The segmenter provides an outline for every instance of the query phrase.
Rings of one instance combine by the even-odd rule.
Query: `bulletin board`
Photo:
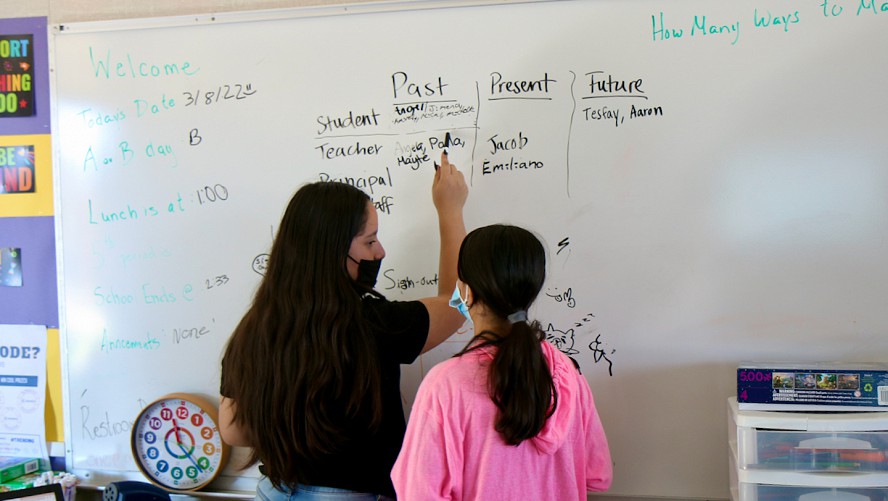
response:
[[[59,326],[55,242],[52,151],[49,133],[51,119],[48,50],[47,21],[45,17],[0,19],[0,324]]]

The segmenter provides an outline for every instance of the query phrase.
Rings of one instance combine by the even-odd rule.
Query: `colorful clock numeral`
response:
[[[147,455],[149,459],[155,459],[159,457],[159,450],[155,447],[149,447],[146,452]]]
[[[157,463],[156,467],[159,472],[164,473],[169,469],[169,464],[166,460],[161,460]]]
[[[201,430],[201,436],[206,440],[213,438],[214,434],[214,430],[211,428],[207,427],[203,427]]]
[[[154,444],[156,442],[157,438],[155,434],[156,433],[150,432],[146,432],[143,437],[146,443],[150,444]]]
[[[199,467],[205,470],[209,468],[210,466],[210,462],[208,458],[204,457],[200,457],[197,461]]]
[[[194,426],[198,427],[202,425],[203,423],[203,416],[200,414],[193,414],[191,417],[191,422]]]
[[[215,453],[216,449],[215,445],[212,443],[206,442],[203,446],[203,450],[206,455],[212,455]]]
[[[183,405],[183,406],[178,407],[176,410],[176,417],[180,419],[186,419],[189,417],[190,413],[188,409],[188,408]]]
[[[161,420],[156,417],[151,417],[149,420],[149,425],[152,429],[157,430],[161,428],[163,424],[162,424]]]
[[[173,478],[177,480],[181,479],[183,476],[183,471],[180,467],[175,467],[171,469],[170,473]]]

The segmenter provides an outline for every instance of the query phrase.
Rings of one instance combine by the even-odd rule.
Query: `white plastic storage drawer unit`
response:
[[[860,501],[888,501],[888,412],[815,413],[803,412],[739,411],[736,398],[728,399],[731,492],[734,501],[782,500],[803,501],[839,500]]]

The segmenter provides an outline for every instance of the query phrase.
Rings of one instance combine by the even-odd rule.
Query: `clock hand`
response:
[[[182,443],[181,438],[179,432],[179,428],[175,419],[171,420],[173,422],[176,439],[176,444],[181,448],[183,452],[200,472],[204,471],[194,459],[189,451],[185,447]]]
[[[175,434],[177,442],[181,447],[181,438],[179,432],[179,428],[175,419],[171,420],[173,422]]]
[[[192,462],[199,472],[203,472],[203,470],[199,465],[194,459],[191,454],[181,443],[177,443],[182,450],[183,452],[189,459]]]

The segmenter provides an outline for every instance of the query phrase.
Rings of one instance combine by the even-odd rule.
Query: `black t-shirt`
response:
[[[390,477],[391,470],[400,451],[406,428],[400,389],[400,365],[412,363],[419,355],[428,335],[429,317],[425,306],[419,302],[394,302],[368,297],[364,299],[364,308],[373,332],[377,339],[382,370],[381,389],[383,416],[380,428],[376,434],[368,435],[363,425],[353,431],[357,434],[361,434],[364,439],[354,443],[346,452],[330,459],[326,464],[313,468],[315,475],[303,483],[349,489],[354,491],[375,493],[395,497],[395,492]]]
[[[302,465],[299,482],[303,484],[325,486],[386,495],[394,498],[395,493],[390,477],[391,470],[400,451],[406,429],[400,390],[400,365],[412,363],[419,355],[426,341],[430,322],[428,312],[420,301],[401,302],[384,300],[367,295],[363,301],[364,312],[372,333],[377,339],[381,371],[382,422],[376,433],[368,434],[366,424],[357,424],[353,430],[347,430],[343,435],[353,437],[346,444],[342,452],[324,460]]]

